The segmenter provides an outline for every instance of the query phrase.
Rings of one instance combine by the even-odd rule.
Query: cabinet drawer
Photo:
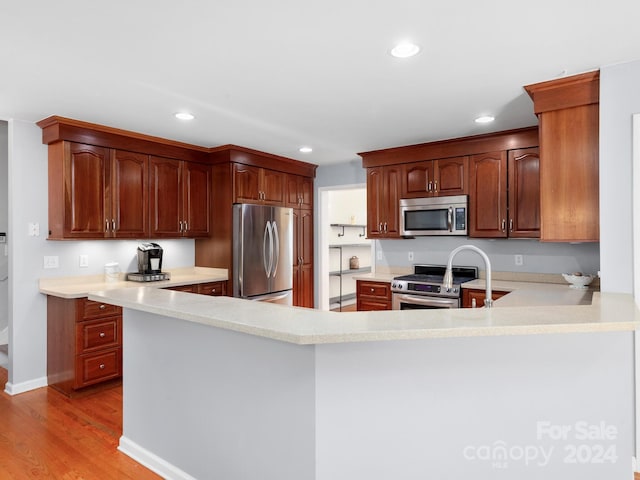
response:
[[[75,388],[79,388],[85,386],[120,377],[122,372],[121,367],[122,354],[120,348],[116,348],[110,350],[97,353],[79,356],[76,362],[76,383]]]
[[[384,300],[391,301],[391,287],[390,283],[384,282],[379,282],[357,281],[357,295],[365,297],[375,297],[379,299]]]
[[[78,308],[79,320],[83,320],[90,319],[107,317],[117,315],[121,315],[122,311],[121,307],[105,303],[92,301],[86,298],[78,299]]]
[[[197,293],[206,295],[215,296],[222,296],[226,295],[226,281],[219,281],[217,282],[213,282],[201,284],[198,284],[197,289]]]
[[[168,290],[184,292],[191,293],[197,293],[197,286],[195,285],[180,285],[182,286],[177,286],[169,287],[165,288]]]
[[[76,323],[76,352],[79,354],[88,353],[95,350],[120,346],[121,330],[121,317],[113,317],[113,318],[102,320],[96,320],[85,322]]]

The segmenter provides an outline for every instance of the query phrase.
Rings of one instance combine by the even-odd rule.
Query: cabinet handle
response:
[[[427,191],[430,192],[432,191],[432,183],[430,180],[427,185]]]
[[[105,219],[105,231],[107,231],[107,233],[110,229],[109,220],[107,219]]]
[[[183,222],[181,221],[179,221],[179,232],[182,233],[183,231]]]
[[[384,222],[384,233],[388,233],[388,227],[387,222]]]
[[[501,228],[502,232],[505,232],[506,230],[506,221],[507,220],[503,219],[501,224]]]
[[[186,233],[188,230],[188,224],[185,220],[184,222],[184,232]]]
[[[100,338],[103,338],[107,335],[103,332],[100,332],[99,335]]]
[[[476,308],[477,306],[476,298],[472,298],[471,302],[471,306],[472,308]]]
[[[510,232],[513,232],[513,227],[514,223],[512,217],[509,222],[509,228]]]
[[[112,231],[116,232],[116,224],[115,219],[112,219],[111,224],[112,222]]]
[[[383,224],[381,221],[379,224],[379,232],[382,233],[383,233]]]
[[[438,189],[438,183],[436,179],[434,182],[434,192],[437,193]]]
[[[101,370],[105,369],[105,364],[100,364],[99,367]]]
[[[104,310],[106,307],[106,305],[105,304],[101,304],[99,307],[100,310]]]

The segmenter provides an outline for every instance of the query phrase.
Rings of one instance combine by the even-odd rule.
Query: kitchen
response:
[[[9,231],[13,258],[11,310],[14,323],[12,333],[12,363],[11,380],[16,392],[39,386],[45,370],[46,319],[45,302],[37,290],[37,279],[50,273],[42,269],[42,255],[59,255],[61,268],[56,272],[56,276],[77,275],[86,272],[76,267],[78,254],[87,253],[92,259],[87,273],[98,273],[107,261],[116,261],[127,267],[138,243],[125,241],[113,252],[113,243],[105,241],[73,244],[46,242],[43,235],[31,238],[21,234],[27,223],[38,222],[43,229],[47,216],[46,193],[46,148],[41,142],[41,131],[30,121],[12,119],[9,126],[10,140],[10,181],[13,186],[10,198],[11,220]],[[527,252],[519,241],[477,241],[477,245],[498,256],[499,270],[515,269],[510,260],[512,254],[523,253],[527,268],[538,268],[540,258],[549,265],[560,257],[559,271],[595,271],[598,265],[592,260],[599,250],[602,291],[632,294],[636,270],[633,265],[634,237],[632,233],[632,163],[630,117],[640,110],[640,102],[636,86],[640,78],[640,66],[634,63],[601,67],[601,98],[600,159],[607,164],[600,169],[601,233],[599,248],[597,244],[563,245],[556,254],[554,247],[525,241]],[[409,265],[405,252],[410,249],[415,252],[417,261],[433,261],[422,253],[427,248],[438,252],[434,262],[446,261],[446,252],[458,244],[437,240],[415,239],[406,241],[378,240],[383,254],[382,266]],[[353,161],[318,168],[315,187],[364,183],[364,173],[359,162]],[[163,241],[168,267],[184,266],[193,257],[195,248],[191,240]],[[579,260],[572,260],[575,254]]]

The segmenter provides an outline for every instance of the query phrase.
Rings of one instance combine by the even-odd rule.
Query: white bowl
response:
[[[585,288],[593,281],[594,277],[593,275],[582,275],[566,274],[562,274],[564,278],[567,282],[571,284],[571,288]]]

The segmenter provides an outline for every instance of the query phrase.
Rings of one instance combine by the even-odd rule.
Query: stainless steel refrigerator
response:
[[[233,204],[233,290],[235,296],[254,300],[293,305],[293,209],[288,208],[249,204]]]

